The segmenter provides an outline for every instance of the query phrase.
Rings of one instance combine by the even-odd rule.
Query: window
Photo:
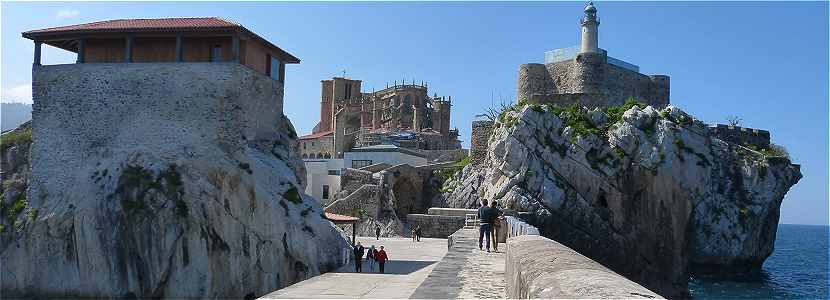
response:
[[[353,160],[352,163],[352,168],[357,169],[367,166],[371,165],[372,164],[372,160]]]
[[[306,150],[307,148],[307,143],[305,142],[302,143],[303,147],[303,150]]]
[[[328,170],[328,175],[340,175],[340,170],[334,169],[330,169],[332,170]]]
[[[323,185],[322,188],[322,199],[329,199],[329,185]]]
[[[344,90],[345,97],[343,98],[347,99],[351,99],[351,87],[352,87],[351,83],[348,83],[348,81],[345,85],[345,92]]]
[[[275,57],[273,57],[269,55],[270,60],[269,65],[269,71],[270,71],[268,75],[273,79],[279,81],[281,81],[280,75],[281,65],[281,61]]]
[[[212,62],[220,62],[221,60],[222,55],[221,46],[219,45],[213,45],[212,47],[211,45],[210,60]]]

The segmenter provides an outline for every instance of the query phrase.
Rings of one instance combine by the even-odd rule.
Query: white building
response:
[[[393,145],[376,145],[353,149],[349,152],[344,152],[344,159],[304,159],[306,169],[307,183],[305,192],[325,204],[329,203],[340,189],[340,174],[345,167],[357,169],[367,166],[380,163],[385,163],[393,166],[400,164],[408,164],[412,166],[419,166],[427,164],[428,162],[424,155],[414,150],[403,148]]]
[[[340,173],[343,168],[343,159],[304,159],[304,163],[306,168],[307,185],[305,191],[305,193],[317,199],[322,203],[326,203],[330,202],[334,195],[340,188]]]

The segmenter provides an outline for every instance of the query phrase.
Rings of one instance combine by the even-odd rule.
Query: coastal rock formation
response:
[[[31,151],[31,172],[27,194],[14,211],[14,220],[2,221],[15,226],[3,228],[0,249],[0,287],[5,298],[42,297],[65,298],[253,298],[342,265],[348,253],[346,236],[327,220],[319,203],[303,193],[305,176],[292,124],[281,112],[282,89],[279,83],[237,64],[114,64],[88,64],[41,66],[34,70],[35,82],[60,84],[34,84],[35,99]],[[4,204],[3,215],[12,216]],[[7,176],[5,157],[3,179]]]
[[[689,267],[701,265],[758,269],[772,251],[782,197],[801,177],[799,166],[791,163],[787,157],[773,155],[764,149],[759,151],[717,139],[704,124],[674,106],[659,110],[629,102],[626,106],[591,110],[574,106],[566,108],[538,104],[514,106],[501,114],[489,139],[488,156],[483,165],[467,167],[456,180],[445,183],[444,201],[451,207],[472,208],[478,206],[474,195],[500,201],[504,207],[531,213],[530,222],[541,229],[543,235],[565,244],[665,296],[686,296]]]

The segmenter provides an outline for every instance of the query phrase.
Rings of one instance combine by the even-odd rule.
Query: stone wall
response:
[[[364,185],[369,184],[373,184],[375,185],[379,182],[373,178],[371,171],[362,170],[350,168],[346,168],[342,170],[340,178],[340,194],[344,196],[352,193]]]
[[[664,75],[655,75],[649,76],[608,63],[606,55],[602,53],[581,53],[574,59],[548,64],[525,64],[520,66],[519,73],[517,95],[517,101],[529,101],[539,103],[555,103],[563,105],[578,103],[590,107],[620,105],[632,97],[655,107],[661,108],[669,105],[669,77]]]
[[[447,162],[452,161],[456,161],[460,160],[469,155],[469,149],[450,149],[448,150],[417,150],[419,153],[424,154],[425,158],[429,161],[433,163]]]
[[[473,209],[451,208],[436,207],[432,207],[428,209],[428,214],[431,215],[452,216],[465,218],[467,214],[476,214],[478,209]]]
[[[472,165],[477,166],[482,164],[486,161],[488,150],[488,141],[494,125],[493,121],[485,120],[481,120],[472,122],[471,144],[470,155],[470,161]]]
[[[37,139],[32,148],[32,156],[38,158],[32,161],[33,185],[29,200],[37,203],[48,195],[59,195],[68,188],[78,170],[85,169],[90,155],[107,155],[105,145],[114,145],[122,149],[139,148],[155,153],[169,153],[177,150],[181,144],[199,145],[218,144],[223,151],[231,153],[243,150],[247,143],[271,138],[283,129],[278,127],[283,116],[283,84],[236,63],[142,63],[138,64],[77,64],[38,66],[33,70],[33,97],[40,100],[33,104],[33,134]]]
[[[421,226],[421,236],[429,238],[446,238],[458,230],[464,227],[465,221],[465,217],[439,215],[423,214],[408,214],[406,218],[411,229]]]
[[[301,192],[306,177],[291,123],[282,113],[282,84],[237,63],[142,63],[138,64],[78,64],[33,67],[33,113],[32,176],[27,219],[12,233],[11,242],[0,243],[0,288],[6,298],[252,298],[340,266],[341,249],[348,246],[343,235],[323,217],[321,205]]]
[[[722,124],[717,124],[714,126],[709,127],[709,132],[721,140],[742,145],[751,145],[763,149],[768,149],[770,146],[770,132],[765,130],[733,126]]]
[[[505,273],[507,282],[506,297],[524,299],[532,298],[549,299],[575,298],[612,299],[629,299],[662,298],[661,296],[622,276],[610,270],[598,263],[555,241],[537,235],[525,235],[508,238],[507,243]]]

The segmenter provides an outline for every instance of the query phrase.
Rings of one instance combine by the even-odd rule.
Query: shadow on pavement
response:
[[[375,264],[373,271],[370,271],[367,263],[364,257],[362,268],[364,274],[394,275],[407,275],[429,266],[438,262],[436,261],[421,261],[399,260],[391,260],[386,262],[384,274],[379,273],[377,264]],[[350,263],[331,273],[356,273],[354,263],[350,261]]]

